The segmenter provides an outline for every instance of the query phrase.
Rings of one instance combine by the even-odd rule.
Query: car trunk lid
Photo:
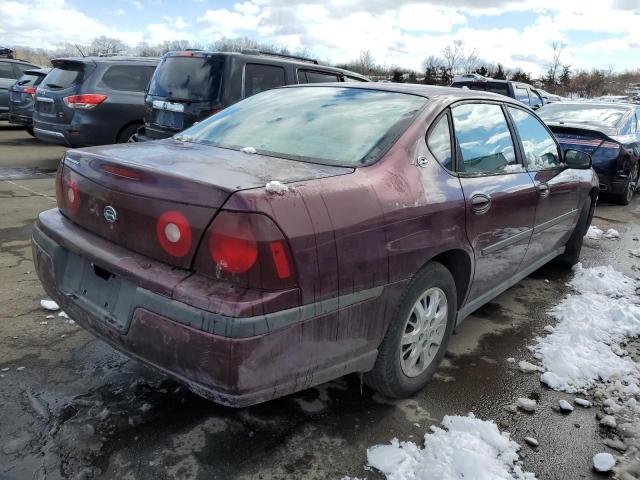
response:
[[[66,216],[84,228],[133,251],[182,268],[190,268],[202,235],[217,212],[235,191],[263,187],[268,181],[276,179],[284,183],[289,183],[351,173],[353,168],[327,166],[245,153],[238,151],[191,143],[184,143],[171,139],[162,141],[107,146],[68,151],[61,172],[58,195],[58,205]],[[188,236],[181,248],[167,250],[164,236],[179,234],[180,242]],[[175,224],[180,232],[165,230],[168,223]]]

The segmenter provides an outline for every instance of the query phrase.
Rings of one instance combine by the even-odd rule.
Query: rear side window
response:
[[[143,92],[147,87],[155,69],[155,66],[116,65],[112,65],[106,70],[102,78],[102,83],[109,88],[113,90],[139,92]]]
[[[448,115],[443,115],[429,134],[427,141],[428,146],[431,152],[438,161],[440,163],[449,170],[453,170],[452,165],[452,161],[451,138],[448,119]]]
[[[149,94],[175,100],[206,101],[217,100],[220,95],[220,88],[223,71],[224,63],[220,58],[212,57],[170,56],[164,59],[156,69],[149,86]]]
[[[500,84],[496,83],[487,83],[486,87],[486,91],[503,95],[508,96],[509,96],[507,84],[503,83]]]
[[[247,64],[245,67],[244,90],[244,98],[248,97],[258,93],[285,85],[285,73],[284,68],[277,66],[261,64]]]
[[[0,78],[16,78],[16,76],[13,69],[12,64],[8,62],[0,62]]]
[[[64,89],[80,83],[82,78],[82,71],[79,69],[72,69],[55,67],[57,68],[52,69],[43,82],[46,87],[56,89]]]
[[[529,96],[526,88],[519,87],[515,87],[515,99],[527,105],[529,105]]]
[[[539,120],[529,113],[514,107],[507,107],[521,141],[528,170],[539,170],[558,167],[561,163],[558,147],[551,135]]]
[[[336,82],[340,82],[338,75],[324,72],[313,71],[309,70],[298,70],[298,79],[299,83],[313,83]]]
[[[512,137],[506,120],[501,107],[495,104],[473,103],[458,106],[452,109],[453,122],[457,144],[462,161],[461,171],[469,173],[490,173],[511,171],[517,169],[517,164]]]
[[[367,80],[356,77],[346,76],[344,78],[345,83],[346,82],[366,82]]]

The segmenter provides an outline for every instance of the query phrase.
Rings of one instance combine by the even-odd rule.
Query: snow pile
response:
[[[593,456],[593,463],[594,469],[598,472],[608,472],[612,470],[615,464],[615,459],[611,454],[607,453],[599,453]]]
[[[248,146],[250,147],[245,147],[240,150],[242,152],[248,154],[254,154],[257,152],[255,148]]]
[[[39,301],[42,308],[48,311],[58,311],[60,308],[56,302],[52,300],[43,299]]]
[[[550,312],[559,322],[552,333],[540,339],[532,349],[536,358],[540,361],[545,370],[540,380],[554,390],[573,392],[583,391],[599,382],[615,384],[617,391],[627,397],[639,392],[640,369],[619,345],[625,338],[640,335],[640,306],[635,292],[636,282],[608,266],[589,268],[584,268],[579,263],[574,269],[575,274],[569,285],[579,294],[570,294]]]
[[[596,226],[591,225],[588,230],[585,236],[590,239],[599,240],[603,238],[612,239],[617,239],[621,237],[618,231],[612,228],[608,229],[606,232]]]
[[[288,187],[284,184],[278,181],[269,181],[265,186],[267,192],[281,195],[285,195],[283,194],[288,191]]]
[[[517,443],[511,440],[508,433],[501,433],[495,423],[478,419],[469,413],[469,416],[445,416],[442,422],[444,429],[432,426],[432,433],[424,436],[424,449],[412,442],[400,442],[396,439],[392,440],[390,445],[380,445],[369,448],[367,454],[369,465],[381,471],[388,480],[460,480],[464,479],[487,480],[532,480],[536,478],[533,473],[525,472],[519,464],[518,451],[520,447]]]

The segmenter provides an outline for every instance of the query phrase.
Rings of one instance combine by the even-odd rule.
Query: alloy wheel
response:
[[[400,352],[400,362],[403,373],[409,377],[416,377],[420,375],[430,366],[436,355],[444,338],[447,325],[448,313],[447,299],[444,291],[437,287],[432,287],[419,296],[407,318],[401,339]]]
[[[630,172],[626,195],[629,202],[630,202],[634,194],[635,190],[637,186],[639,170],[638,163],[636,163],[633,168],[631,174]]]

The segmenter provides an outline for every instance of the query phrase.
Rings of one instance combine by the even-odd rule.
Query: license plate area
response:
[[[123,333],[128,330],[136,291],[136,285],[89,261],[66,250],[64,257],[55,261],[65,264],[56,269],[62,276],[58,281],[63,292],[74,299],[76,303],[104,323]]]
[[[180,130],[183,128],[183,113],[166,110],[162,110],[154,109],[155,113],[154,119],[154,123],[161,126],[168,127],[173,129]]]
[[[38,109],[39,113],[49,114],[53,114],[54,112],[54,103],[52,102],[47,102],[39,100],[38,102],[37,100]]]

